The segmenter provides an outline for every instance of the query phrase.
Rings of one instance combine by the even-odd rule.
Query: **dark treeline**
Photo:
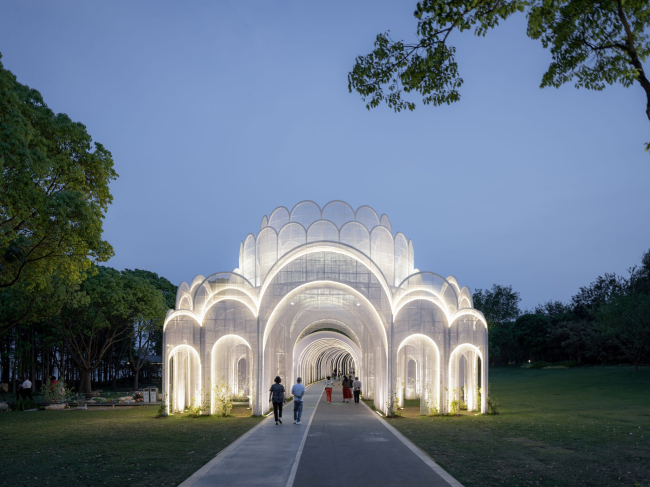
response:
[[[650,362],[650,250],[643,255],[641,264],[630,269],[627,277],[607,273],[598,277],[589,286],[581,287],[568,304],[557,301],[551,301],[539,305],[532,310],[521,311],[519,307],[520,297],[510,286],[493,285],[489,290],[477,289],[473,296],[475,307],[483,312],[488,322],[490,363],[495,365],[539,361],[552,362],[575,361],[587,364],[634,364],[636,372],[639,364]]]
[[[108,267],[97,266],[81,284],[68,287],[62,284],[60,289],[50,297],[52,301],[49,305],[55,312],[49,316],[16,324],[5,329],[0,335],[0,365],[2,382],[9,383],[13,393],[18,378],[29,378],[33,383],[33,390],[38,392],[46,377],[55,376],[81,392],[89,392],[100,387],[113,388],[126,383],[136,389],[141,378],[149,382],[158,380],[159,366],[151,364],[145,357],[152,355],[161,355],[162,339],[162,327],[167,310],[174,307],[176,287],[167,280],[149,271],[137,270],[118,271]],[[12,302],[4,302],[6,312],[10,314]]]

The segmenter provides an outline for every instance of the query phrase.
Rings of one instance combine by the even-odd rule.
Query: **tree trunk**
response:
[[[635,362],[635,368],[634,372],[637,373],[638,371],[639,362]]]
[[[136,369],[134,366],[134,390],[136,390],[138,389],[139,377],[139,369]]]
[[[91,379],[92,381],[92,370],[80,370],[80,383],[79,388],[81,393],[88,393],[92,392]]]

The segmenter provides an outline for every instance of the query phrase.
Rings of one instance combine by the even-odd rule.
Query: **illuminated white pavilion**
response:
[[[268,391],[275,376],[281,376],[283,384],[290,386],[299,375],[307,385],[330,374],[335,370],[360,376],[363,397],[373,399],[376,409],[387,413],[391,396],[395,402],[419,398],[422,413],[447,412],[454,399],[464,399],[469,409],[487,413],[487,387],[479,397],[478,388],[488,382],[488,338],[486,322],[481,312],[474,309],[469,288],[460,286],[453,276],[444,277],[415,269],[413,243],[400,232],[394,233],[389,218],[364,205],[355,211],[346,203],[334,200],[321,208],[313,201],[303,201],[290,210],[282,206],[263,218],[258,235],[249,234],[240,246],[239,266],[233,271],[195,277],[190,284],[183,282],[178,289],[175,309],[168,312],[164,325],[164,389],[172,412],[183,410],[195,402],[210,401],[214,409],[214,387],[226,381],[236,397],[250,397],[253,414],[260,415],[269,411]]]

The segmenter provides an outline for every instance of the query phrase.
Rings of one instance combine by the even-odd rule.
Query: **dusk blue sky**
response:
[[[49,107],[85,124],[90,134],[112,152],[119,177],[111,186],[114,201],[105,220],[105,237],[116,251],[110,267],[150,269],[176,282],[237,267],[240,240],[258,231],[262,217],[281,204],[290,208],[305,198],[323,204],[339,198],[356,207],[366,204],[391,217],[394,232],[401,231],[414,242],[416,268],[453,276],[472,289],[510,283],[522,296],[522,309],[550,299],[566,301],[581,287],[605,272],[625,273],[650,246],[650,155],[643,152],[643,143],[650,141],[650,124],[644,114],[645,98],[640,87],[613,86],[600,93],[569,87],[540,90],[540,81],[551,55],[525,36],[525,17],[512,18],[482,39],[467,33],[453,37],[464,82],[461,102],[440,108],[419,105],[415,112],[397,114],[385,106],[368,111],[359,95],[348,93],[347,76],[356,56],[370,51],[376,34],[390,29],[394,38],[415,38],[414,0],[317,2],[290,0],[240,1],[147,2],[3,1],[0,5],[0,50],[3,64],[24,83],[40,91]]]

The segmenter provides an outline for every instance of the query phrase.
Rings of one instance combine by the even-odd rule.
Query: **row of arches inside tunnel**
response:
[[[421,415],[450,411],[452,401],[459,400],[465,403],[469,411],[481,410],[479,390],[485,378],[480,350],[472,344],[464,343],[454,348],[445,360],[436,344],[431,338],[421,334],[413,334],[398,344],[394,373],[392,378],[394,398],[399,406],[404,406],[406,400],[419,400]],[[199,402],[210,402],[210,412],[214,414],[215,396],[220,389],[228,388],[235,400],[253,402],[256,388],[254,350],[244,338],[234,334],[222,336],[214,345],[210,353],[210,364],[202,364],[199,353],[193,346],[185,344],[175,346],[169,355],[166,376],[170,412],[182,411]],[[362,350],[354,340],[333,323],[322,326],[301,337],[294,347],[290,377],[280,377],[288,390],[298,376],[307,385],[321,380],[335,373],[357,376],[362,380],[362,395],[366,398],[374,399],[378,410],[386,410],[377,401],[373,371],[364,369],[373,361],[363,360]],[[271,384],[262,385],[262,397]]]

